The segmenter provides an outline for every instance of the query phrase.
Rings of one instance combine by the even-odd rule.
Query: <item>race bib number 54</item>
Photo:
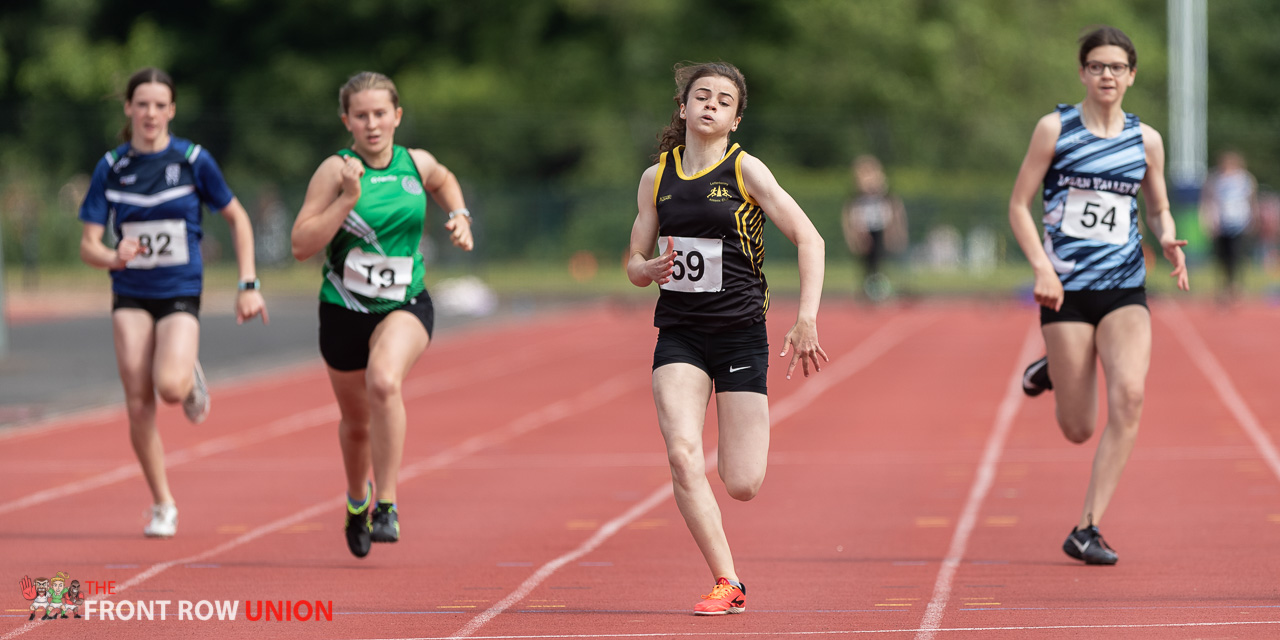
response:
[[[367,297],[401,301],[405,299],[407,287],[411,283],[413,268],[413,257],[391,257],[367,253],[355,247],[348,252],[344,265],[343,284],[348,290]]]
[[[723,251],[723,240],[706,238],[664,237],[659,238],[659,253],[667,253],[670,243],[674,242],[675,252],[674,269],[668,283],[660,285],[661,290],[700,293],[711,293],[721,291],[723,283],[722,259]]]
[[[186,221],[182,219],[162,219],[153,221],[128,222],[121,224],[121,233],[123,238],[137,240],[139,247],[138,255],[126,263],[127,269],[148,269],[184,265],[189,262]]]
[[[1115,245],[1125,244],[1129,240],[1132,203],[1132,196],[1116,194],[1111,192],[1072,188],[1068,192],[1061,229],[1062,233],[1077,238],[1093,240]]]

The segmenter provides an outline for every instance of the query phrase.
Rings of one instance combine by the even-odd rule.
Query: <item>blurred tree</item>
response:
[[[233,186],[250,202],[259,186],[277,185],[286,208],[296,207],[314,166],[349,139],[337,118],[337,88],[352,74],[365,68],[385,72],[398,82],[406,115],[397,141],[433,150],[492,211],[490,232],[511,233],[504,250],[572,234],[625,233],[632,205],[626,197],[622,212],[600,210],[616,193],[632,191],[673,108],[672,64],[684,60],[726,59],[744,69],[750,85],[749,107],[736,139],[802,188],[795,195],[826,207],[846,190],[848,159],[868,150],[883,158],[900,193],[934,202],[972,203],[937,210],[981,209],[1004,199],[1036,120],[1058,102],[1077,102],[1084,93],[1076,77],[1076,36],[1089,25],[1106,22],[1126,30],[1139,50],[1139,78],[1125,105],[1159,130],[1166,128],[1165,0],[1064,0],[1032,3],[1019,0],[528,0],[363,0],[357,3],[335,0],[6,0],[0,19],[0,173],[21,165],[46,176],[43,189],[52,195],[70,176],[87,172],[123,125],[119,92],[128,73],[147,64],[167,68],[178,83],[176,134],[200,141],[220,160]],[[1263,182],[1280,183],[1275,88],[1264,76],[1280,64],[1280,6],[1269,0],[1240,0],[1210,5],[1210,144],[1240,147]],[[580,219],[618,215],[624,220]]]

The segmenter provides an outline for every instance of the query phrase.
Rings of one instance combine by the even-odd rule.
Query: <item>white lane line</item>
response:
[[[1022,371],[1037,351],[1039,331],[1034,325],[1028,332],[1018,356],[1003,399],[999,406],[995,422],[987,440],[983,455],[972,486],[953,535],[950,546],[937,575],[933,595],[916,636],[916,640],[931,640],[939,630],[940,624],[951,593],[952,581],[966,550],[969,539],[976,525],[978,513],[994,481],[996,469],[1016,415],[1021,405],[1024,394],[1021,389]]]
[[[1233,416],[1277,478],[1280,479],[1280,453],[1270,437],[1239,392],[1228,374],[1204,342],[1178,304],[1171,302],[1164,306],[1165,314],[1161,314],[1163,323],[1170,328],[1189,356],[1208,380],[1223,403]],[[1173,318],[1164,317],[1167,315],[1177,316]]]
[[[903,322],[892,322],[882,327],[857,346],[853,352],[813,380],[807,380],[803,387],[770,409],[771,430],[777,428],[779,424],[810,404],[821,394],[868,365],[881,355],[932,320],[930,315]],[[668,482],[603,526],[592,536],[576,548],[544,564],[512,592],[483,612],[473,618],[450,638],[470,637],[484,625],[519,602],[560,568],[594,550],[624,527],[673,496],[673,485]],[[714,472],[717,460],[717,449],[707,453],[707,473]]]
[[[798,637],[903,634],[924,631],[919,628],[898,628],[892,629],[823,630],[813,631],[746,631],[735,629],[731,631],[624,633],[523,635],[500,635],[472,636],[476,640],[535,640],[613,638],[730,637]],[[945,633],[958,633],[1020,631],[1041,631],[1178,628],[1229,627],[1267,625],[1280,625],[1280,620],[1260,621],[1230,621],[1212,622],[1111,624],[971,627],[948,628],[936,630]],[[434,636],[430,637],[390,638],[366,638],[354,640],[449,640],[453,637]]]
[[[193,461],[319,426],[336,424],[340,415],[336,402],[283,417],[266,424],[202,442],[197,445],[166,454],[165,467],[169,470]],[[544,344],[527,347],[516,352],[491,358],[468,369],[437,373],[406,381],[401,393],[406,401],[491,379],[542,363],[550,349]],[[137,462],[132,462],[90,477],[42,490],[5,503],[0,503],[0,515],[63,498],[142,475]]]
[[[614,377],[567,400],[562,400],[527,414],[507,425],[470,438],[423,461],[402,469],[398,479],[401,485],[430,471],[445,467],[456,460],[486,447],[493,446],[575,414],[589,410],[611,401],[637,385],[635,375],[625,374]],[[115,587],[114,596],[140,584],[175,566],[199,563],[289,526],[327,512],[335,512],[345,501],[345,494],[341,493],[293,514],[253,529],[232,540],[202,552],[179,559],[157,563]],[[39,622],[32,621],[3,636],[0,640],[10,640],[39,626]],[[90,598],[86,601],[99,601],[112,598]]]

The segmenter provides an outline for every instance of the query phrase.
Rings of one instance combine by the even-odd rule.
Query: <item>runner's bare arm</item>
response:
[[[637,199],[638,213],[632,229],[626,270],[630,283],[643,288],[654,281],[661,285],[668,282],[674,269],[674,245],[669,245],[667,252],[655,258],[650,259],[657,240],[659,225],[654,192],[658,169],[658,164],[647,169],[642,176],[638,190]]]
[[[363,174],[363,165],[357,160],[330,155],[318,168],[310,181],[302,207],[295,221],[291,235],[292,253],[297,260],[306,260],[320,251],[331,241],[360,197],[360,178]]]

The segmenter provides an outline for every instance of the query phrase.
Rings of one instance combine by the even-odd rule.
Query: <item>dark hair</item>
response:
[[[1128,36],[1120,30],[1114,27],[1103,25],[1090,30],[1080,37],[1079,60],[1081,67],[1085,66],[1087,56],[1093,49],[1104,46],[1117,46],[1126,52],[1130,69],[1136,69],[1137,61],[1136,49]]]
[[[339,115],[347,113],[351,96],[362,91],[384,89],[388,91],[394,107],[399,107],[398,92],[394,83],[389,77],[380,73],[367,71],[355,74],[340,88],[339,97],[341,111]]]
[[[697,63],[680,63],[674,67],[677,92],[674,97],[677,106],[672,116],[671,123],[659,135],[659,145],[655,160],[662,154],[684,143],[686,135],[686,121],[680,117],[680,106],[687,104],[689,92],[694,82],[702,77],[715,76],[726,78],[735,84],[739,94],[735,118],[741,116],[747,105],[747,89],[745,79],[741,71],[731,64],[725,62]]]
[[[138,86],[148,83],[157,83],[166,85],[169,89],[171,94],[171,102],[176,101],[176,92],[172,78],[165,72],[157,68],[149,67],[140,70],[131,75],[127,83],[124,98],[126,103],[131,101]],[[121,141],[130,143],[132,136],[131,121],[126,123],[120,133]]]

